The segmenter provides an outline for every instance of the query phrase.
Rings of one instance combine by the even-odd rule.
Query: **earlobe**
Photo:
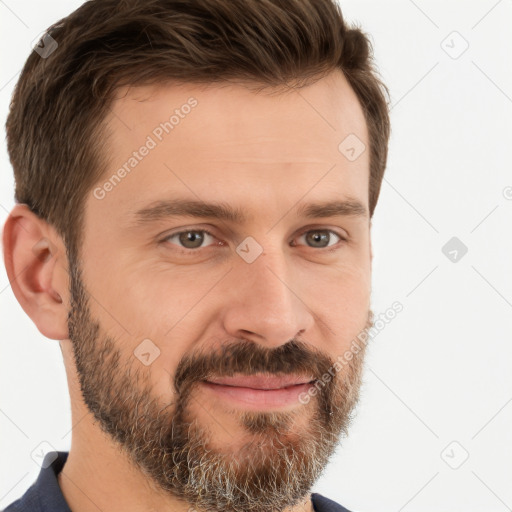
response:
[[[15,296],[23,309],[43,335],[51,339],[68,339],[67,316],[67,265],[66,254],[61,240],[47,223],[32,212],[26,204],[16,204],[5,222],[3,230],[3,241],[4,261],[10,285]]]

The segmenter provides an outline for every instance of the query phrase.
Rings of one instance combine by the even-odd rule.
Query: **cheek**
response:
[[[199,273],[192,265],[174,265],[159,258],[153,258],[142,261],[126,253],[120,252],[115,257],[111,254],[108,258],[104,258],[101,266],[90,264],[88,271],[88,281],[94,285],[88,288],[96,300],[90,301],[95,313],[105,326],[123,334],[130,333],[134,339],[154,338],[160,339],[171,331],[202,299],[222,275],[222,269],[217,268]]]
[[[304,301],[308,306],[321,320],[317,325],[319,329],[326,329],[325,336],[334,337],[344,344],[355,336],[366,326],[371,296],[371,275],[367,268],[363,268],[360,264],[355,265],[345,264],[334,270],[330,268],[328,275],[321,277],[317,275],[315,279],[309,280],[304,288]]]
[[[356,248],[355,250],[347,250],[340,254],[332,261],[325,265],[306,266],[300,269],[301,279],[305,284],[304,289],[307,296],[316,296],[319,302],[325,301],[329,303],[333,302],[339,306],[345,304],[349,305],[351,309],[356,310],[364,307],[371,290],[371,270],[369,253]]]

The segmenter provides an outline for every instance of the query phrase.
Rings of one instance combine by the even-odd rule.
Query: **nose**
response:
[[[239,260],[231,273],[229,301],[224,310],[224,328],[230,336],[252,340],[270,348],[279,346],[304,333],[309,333],[314,323],[314,317],[307,305],[307,297],[300,285],[300,277],[298,270],[291,268],[284,255],[280,253],[272,254],[264,252],[251,264]]]

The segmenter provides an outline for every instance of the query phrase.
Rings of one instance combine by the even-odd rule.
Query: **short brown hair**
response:
[[[28,57],[14,92],[6,125],[8,150],[15,177],[15,201],[28,204],[32,211],[52,225],[63,238],[71,259],[79,254],[83,225],[83,212],[86,195],[107,170],[107,151],[103,125],[117,87],[167,83],[209,83],[236,80],[259,84],[263,88],[285,86],[292,82],[304,85],[338,68],[342,70],[361,103],[367,123],[370,143],[369,209],[371,217],[376,205],[386,164],[390,129],[387,90],[374,69],[371,44],[360,28],[348,27],[335,0],[89,0],[68,16],[52,25],[46,33],[58,43],[56,50],[45,58],[34,51]]]

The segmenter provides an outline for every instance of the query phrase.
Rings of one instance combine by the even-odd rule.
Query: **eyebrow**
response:
[[[169,218],[186,216],[209,219],[217,219],[235,223],[244,223],[251,219],[241,208],[237,208],[222,202],[207,202],[177,198],[155,201],[133,213],[131,225],[135,227],[145,226],[152,223]],[[312,203],[302,204],[296,208],[296,214],[301,217],[310,218],[315,218],[339,216],[350,216],[368,218],[368,210],[359,200],[350,199],[336,200],[320,203]]]

